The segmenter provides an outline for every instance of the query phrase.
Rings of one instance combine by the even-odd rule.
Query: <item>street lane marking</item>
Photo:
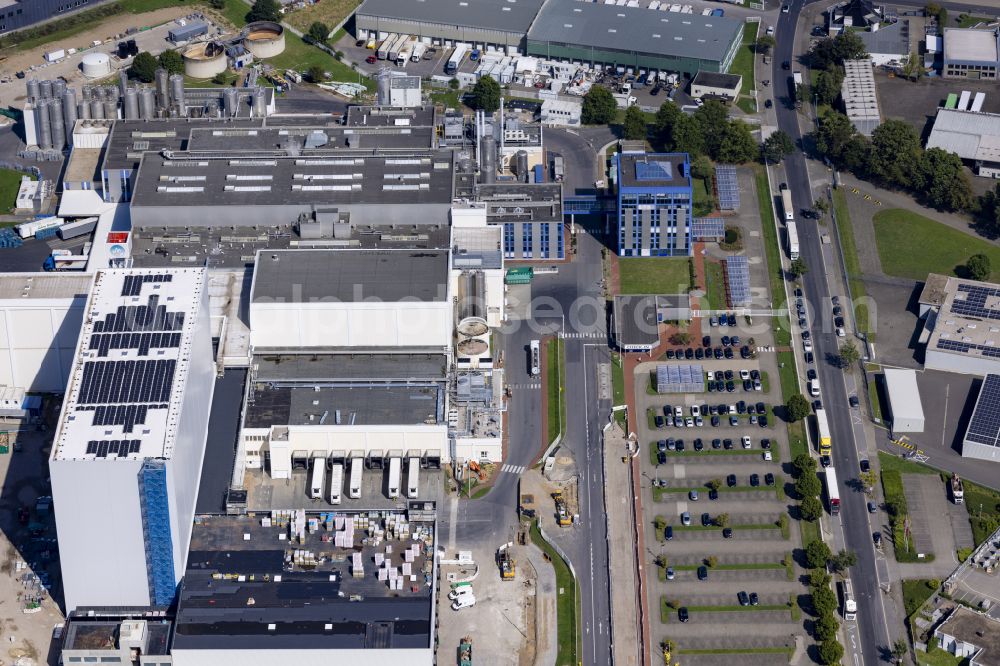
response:
[[[506,464],[501,467],[501,472],[505,472],[516,475],[519,475],[525,471],[526,467],[524,466],[518,466]]]

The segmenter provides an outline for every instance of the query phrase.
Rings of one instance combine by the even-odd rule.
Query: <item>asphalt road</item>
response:
[[[814,326],[812,333],[817,371],[833,440],[833,460],[841,487],[842,507],[839,521],[843,529],[846,547],[857,552],[858,563],[850,572],[859,607],[857,630],[864,664],[871,666],[879,662],[891,644],[879,596],[874,549],[868,520],[865,495],[849,488],[846,481],[858,478],[859,456],[847,398],[847,389],[843,372],[826,360],[838,356],[839,342],[831,326]],[[826,279],[827,270],[839,271],[837,266],[825,267],[820,232],[813,222],[799,222],[800,256],[810,269],[803,278],[804,295],[817,313],[829,313],[830,293]],[[785,179],[792,193],[795,210],[812,208],[813,200],[804,153],[796,151],[784,161]],[[789,134],[797,145],[802,145],[798,116],[786,98],[777,100],[775,108],[779,128]],[[789,73],[781,70],[782,61],[795,61],[793,54],[794,38],[779,39],[772,62],[774,84],[789,80]],[[777,29],[778,37],[794,35],[802,3],[794,3],[789,13],[779,14]],[[788,85],[782,84],[776,90],[787,96]]]

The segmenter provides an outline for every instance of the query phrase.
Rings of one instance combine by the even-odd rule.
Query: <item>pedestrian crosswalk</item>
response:
[[[568,339],[607,339],[607,333],[602,331],[600,331],[587,333],[575,332],[560,333],[560,337]]]
[[[508,464],[504,464],[501,469],[501,472],[505,472],[516,475],[520,475],[522,473],[526,470],[526,466],[517,466]]]
[[[529,382],[527,383],[518,383],[510,384],[508,388],[515,389],[523,389],[534,390],[541,389],[541,382]]]

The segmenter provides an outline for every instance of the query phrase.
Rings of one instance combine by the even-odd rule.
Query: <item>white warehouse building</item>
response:
[[[891,415],[891,425],[893,433],[912,432],[923,432],[925,422],[923,410],[917,383],[916,371],[911,369],[885,369],[884,375]]]
[[[186,565],[214,386],[214,375],[205,270],[201,268],[102,270],[95,276],[49,462],[67,613],[81,606],[170,606]]]

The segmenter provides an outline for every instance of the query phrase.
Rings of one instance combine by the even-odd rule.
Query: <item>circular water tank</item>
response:
[[[83,56],[81,63],[82,72],[85,77],[92,78],[98,78],[105,77],[111,74],[111,63],[110,56],[105,53],[96,52],[90,53]]]
[[[190,77],[200,79],[209,79],[227,70],[228,63],[224,48],[216,42],[206,42],[193,45],[183,52],[183,57],[185,72]]]
[[[284,28],[280,24],[267,21],[249,23],[244,30],[245,39],[243,45],[258,59],[274,57],[282,53],[285,48]]]

